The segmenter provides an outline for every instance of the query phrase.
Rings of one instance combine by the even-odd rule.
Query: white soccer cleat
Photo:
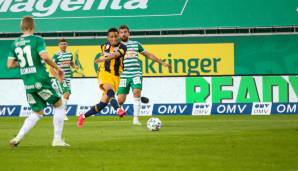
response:
[[[13,147],[17,147],[20,142],[20,139],[19,139],[15,137],[16,138],[11,139],[9,143],[10,146]]]
[[[52,146],[55,147],[66,147],[70,146],[70,145],[66,143],[61,139],[54,139],[52,143]]]
[[[133,120],[133,125],[140,125],[138,126],[142,125],[138,118],[139,117],[134,117]]]
[[[69,119],[65,114],[64,121],[68,121]]]

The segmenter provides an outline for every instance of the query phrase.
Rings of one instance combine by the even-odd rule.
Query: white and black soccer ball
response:
[[[161,129],[162,123],[160,119],[158,118],[150,118],[147,122],[147,128],[151,131],[159,131]]]

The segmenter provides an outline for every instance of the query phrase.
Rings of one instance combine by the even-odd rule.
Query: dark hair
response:
[[[65,42],[67,43],[68,41],[66,39],[62,38],[58,41],[60,42],[58,43]]]
[[[118,33],[118,29],[116,28],[110,28],[107,33],[108,34],[112,32],[114,32]]]
[[[119,31],[121,29],[127,29],[129,33],[129,27],[126,25],[122,25],[119,27]]]

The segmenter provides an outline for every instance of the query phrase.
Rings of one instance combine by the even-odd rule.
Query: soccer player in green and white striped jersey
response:
[[[73,59],[73,55],[72,53],[67,51],[67,48],[68,44],[67,40],[62,38],[62,39],[59,40],[59,45],[60,51],[59,51],[53,56],[53,60],[64,72],[65,73],[64,80],[63,84],[61,86],[62,88],[62,92],[59,93],[62,94],[63,94],[64,104],[65,102],[65,106],[67,109],[67,104],[71,94],[71,77],[73,76],[71,68],[78,69],[78,67],[74,64]],[[58,81],[53,81],[53,83],[58,83]],[[65,115],[65,120],[69,120],[68,119]],[[60,86],[56,86],[54,87],[58,87]],[[60,90],[61,90],[61,89],[57,89]]]
[[[119,35],[121,39],[123,44],[127,46],[127,51],[124,60],[124,69],[120,77],[120,83],[118,91],[118,101],[121,106],[125,102],[127,94],[128,94],[131,88],[133,92],[134,101],[133,104],[134,112],[133,125],[142,125],[139,121],[139,116],[141,108],[141,101],[142,79],[142,71],[141,64],[139,58],[139,53],[152,60],[162,65],[171,69],[171,65],[165,62],[164,62],[153,54],[145,50],[140,42],[131,40],[129,39],[130,35],[129,29],[127,25],[122,25],[119,29]]]

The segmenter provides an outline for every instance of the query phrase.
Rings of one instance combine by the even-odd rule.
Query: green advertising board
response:
[[[298,76],[232,76],[225,76],[223,77],[192,77],[186,78],[186,95],[185,95],[187,103],[204,103],[208,102],[215,103],[221,103],[224,101],[228,101],[234,103],[249,103],[268,102],[272,102],[274,101],[280,103],[296,102],[298,95]]]
[[[165,61],[172,63],[173,69],[171,72],[148,59],[143,59],[143,72],[145,76],[205,76],[228,75],[236,76],[239,75],[298,75],[298,35],[272,35],[270,36],[242,36],[220,37],[182,37],[178,38],[174,37],[162,38],[140,38],[134,39],[141,42],[146,49],[157,55]],[[76,62],[83,64],[85,70],[88,70],[84,77],[96,77],[95,72],[92,74],[94,67],[94,59],[100,51],[99,45],[105,42],[105,39],[70,39],[69,42],[72,51],[76,57]],[[6,67],[7,56],[10,50],[12,40],[0,40],[0,78],[19,78],[18,70],[8,71]],[[57,44],[58,40],[46,40],[50,56],[52,56],[58,49]]]
[[[252,0],[248,1],[224,0],[81,0],[77,1],[61,0],[30,0],[24,1],[0,0],[0,32],[19,32],[19,23],[21,18],[26,15],[30,15],[35,17],[37,21],[37,32],[43,32],[66,31],[104,31],[113,26],[118,26],[122,24],[127,24],[134,30],[151,30],[174,29],[188,29],[218,27],[246,27],[269,26],[287,26],[298,25],[297,1],[292,0],[288,1],[274,0]]]

